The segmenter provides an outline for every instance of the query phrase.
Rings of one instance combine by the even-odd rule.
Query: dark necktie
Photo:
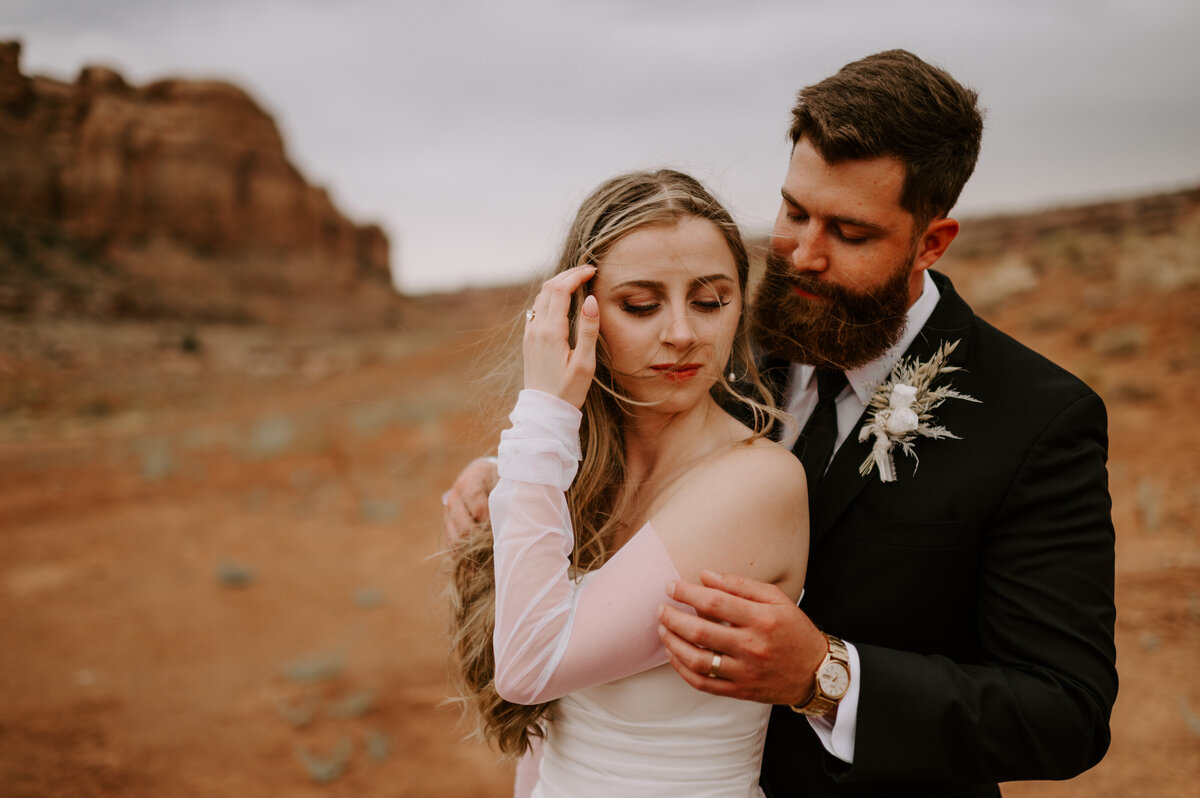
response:
[[[848,384],[846,376],[841,370],[827,369],[818,369],[813,377],[817,380],[818,402],[792,449],[805,468],[810,496],[823,475],[834,451],[837,434],[836,398]]]

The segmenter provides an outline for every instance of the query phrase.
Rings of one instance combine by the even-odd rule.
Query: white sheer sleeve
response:
[[[497,692],[508,701],[525,704],[545,702],[582,688],[611,681],[667,662],[658,634],[657,608],[666,601],[665,584],[680,576],[653,528],[647,524],[601,568],[576,583],[568,570],[574,535],[564,494],[578,469],[580,413],[576,408],[548,394],[525,389],[511,415],[512,428],[502,433],[499,451],[499,481],[490,498],[496,584],[496,620],[494,638]]]

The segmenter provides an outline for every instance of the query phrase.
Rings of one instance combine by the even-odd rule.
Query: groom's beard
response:
[[[769,251],[764,276],[757,293],[751,315],[751,330],[756,341],[766,352],[796,362],[820,366],[831,366],[844,370],[860,366],[878,357],[899,340],[903,332],[909,300],[909,281],[915,256],[911,254],[882,285],[868,292],[859,292],[794,270],[782,256]],[[816,300],[796,296],[796,288],[822,298]]]

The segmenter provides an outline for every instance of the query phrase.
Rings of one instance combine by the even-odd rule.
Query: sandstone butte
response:
[[[309,184],[287,158],[284,142],[273,119],[242,89],[224,82],[166,79],[135,88],[113,69],[88,65],[72,83],[21,73],[21,43],[0,41],[0,276],[0,314],[73,315],[290,323],[319,319],[339,325],[380,321],[395,314],[397,297],[391,286],[388,237],[377,225],[357,225],[339,212],[324,189]]]

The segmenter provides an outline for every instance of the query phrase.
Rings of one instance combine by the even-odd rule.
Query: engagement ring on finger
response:
[[[527,322],[532,322],[535,316],[535,311],[532,307],[525,312],[525,318]]]

